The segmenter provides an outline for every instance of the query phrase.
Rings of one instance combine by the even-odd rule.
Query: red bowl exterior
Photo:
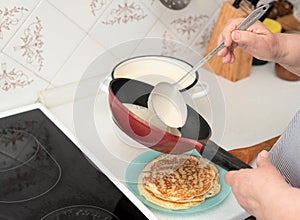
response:
[[[157,151],[165,153],[170,153],[177,154],[186,152],[195,149],[199,150],[202,148],[202,144],[197,141],[182,137],[177,136],[162,130],[150,124],[127,109],[118,99],[113,93],[110,87],[109,89],[109,101],[110,107],[114,121],[119,128],[129,136],[138,142],[145,146]]]

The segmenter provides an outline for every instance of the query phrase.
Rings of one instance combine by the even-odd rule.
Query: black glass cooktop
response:
[[[33,220],[38,219],[73,220],[124,219],[128,220],[133,219],[147,219],[139,209],[100,171],[91,164],[77,146],[39,109],[35,109],[0,119],[0,220]]]

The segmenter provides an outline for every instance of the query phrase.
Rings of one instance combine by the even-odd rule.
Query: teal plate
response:
[[[230,193],[231,189],[224,181],[224,177],[226,170],[216,165],[219,171],[220,175],[220,179],[221,189],[220,193],[213,197],[207,199],[199,205],[187,209],[177,210],[173,210],[164,208],[156,205],[148,201],[142,196],[139,193],[137,185],[139,175],[142,171],[145,165],[153,159],[161,154],[161,153],[154,151],[150,150],[140,155],[133,160],[129,165],[126,171],[125,177],[127,186],[135,195],[138,198],[147,206],[157,210],[169,213],[191,213],[204,211],[220,204]],[[191,154],[199,156],[198,152],[193,150],[186,154]]]

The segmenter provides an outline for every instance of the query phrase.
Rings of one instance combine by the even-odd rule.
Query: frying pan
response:
[[[130,137],[147,147],[156,151],[164,153],[179,154],[195,149],[205,158],[222,167],[226,170],[238,170],[242,168],[251,168],[251,167],[236,157],[225,150],[209,139],[211,135],[211,128],[204,118],[191,107],[187,104],[188,114],[186,122],[182,127],[178,128],[181,134],[181,136],[174,135],[166,131],[151,124],[135,114],[126,107],[125,104],[132,104],[147,108],[147,104],[149,96],[153,88],[153,86],[137,80],[125,78],[116,78],[111,81],[109,85],[109,103],[113,119],[117,126]]]

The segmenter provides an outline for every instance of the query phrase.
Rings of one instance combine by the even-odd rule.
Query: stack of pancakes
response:
[[[200,204],[207,198],[214,196],[220,192],[221,188],[219,181],[219,174],[218,170],[215,166],[204,159],[197,156],[184,154],[178,155],[174,155],[162,154],[151,161],[145,166],[138,179],[138,188],[141,195],[145,197],[145,199],[157,205],[165,208],[177,210],[180,209],[186,209]]]

